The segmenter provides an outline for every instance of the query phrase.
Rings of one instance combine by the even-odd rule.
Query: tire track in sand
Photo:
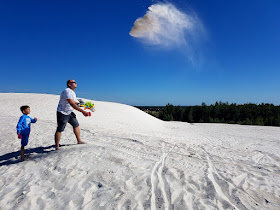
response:
[[[208,171],[208,177],[212,182],[217,193],[222,199],[226,201],[230,204],[236,209],[239,209],[235,204],[230,201],[228,197],[224,194],[221,186],[219,185],[214,176],[215,175],[217,174],[215,167],[213,165],[212,161],[211,161],[209,156],[207,153],[207,158],[209,166]]]
[[[172,151],[176,144],[174,144],[172,148],[167,152],[164,152],[165,146],[163,142],[162,149],[163,151],[160,160],[156,162],[153,168],[151,176],[151,188],[152,186],[151,193],[151,210],[162,209],[171,209],[171,198],[170,189],[164,175],[166,171],[165,168],[165,161],[171,151]]]
[[[213,184],[215,189],[217,193],[220,197],[221,198],[226,201],[236,209],[240,209],[234,202],[230,201],[230,196],[225,194],[223,191],[225,191],[223,190],[229,191],[229,188],[225,189],[216,179],[216,177],[219,177],[223,182],[227,183],[228,187],[229,187],[236,190],[240,193],[244,195],[244,197],[246,197],[252,201],[260,207],[265,209],[265,207],[263,206],[258,202],[250,195],[245,191],[244,190],[239,188],[238,185],[236,185],[233,183],[226,180],[222,177],[220,176],[215,167],[211,159],[211,155],[202,147],[201,148],[205,153],[207,159],[208,165],[208,177]],[[242,201],[238,206],[243,205]],[[244,180],[240,181],[241,182]]]

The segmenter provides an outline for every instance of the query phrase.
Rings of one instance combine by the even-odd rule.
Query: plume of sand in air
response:
[[[146,44],[154,46],[184,48],[190,60],[193,60],[195,56],[195,52],[199,46],[199,43],[202,39],[204,32],[203,27],[199,19],[196,15],[192,14],[187,14],[180,11],[173,5],[169,3],[158,3],[150,6],[148,10],[144,16],[137,19],[134,23],[134,25],[129,33],[131,36],[141,40]]]

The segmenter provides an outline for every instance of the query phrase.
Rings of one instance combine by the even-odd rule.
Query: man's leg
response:
[[[80,144],[86,144],[86,142],[82,141],[80,135],[80,130],[79,126],[75,127],[73,129],[75,135],[77,139],[77,143]]]
[[[58,112],[57,113],[57,129],[55,135],[55,146],[58,151],[59,147],[59,143],[61,138],[61,134],[64,130],[68,121],[69,121],[70,117],[69,115],[63,115],[62,113]]]
[[[61,137],[61,132],[56,131],[55,136],[55,144],[57,151],[59,148],[59,144]]]

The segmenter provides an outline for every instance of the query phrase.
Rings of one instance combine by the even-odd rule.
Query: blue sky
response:
[[[280,104],[280,90],[279,86],[280,76],[280,0],[242,0],[230,1],[222,0],[150,1],[146,0],[100,1],[72,1],[10,0],[0,2],[0,65],[1,75],[0,92],[26,92],[58,94],[65,88],[66,80],[74,78],[78,83],[77,96],[95,100],[110,101],[134,105],[165,105],[169,103],[176,105],[199,105],[203,102],[209,105],[221,100],[230,103],[269,103]],[[183,39],[186,43],[172,44],[165,46],[158,44],[154,45],[140,38],[134,37],[129,34],[136,20],[144,16],[147,12],[149,7],[156,4],[167,5],[173,5],[180,13],[195,19],[194,26],[199,23],[200,31],[195,33],[190,37],[183,31],[184,35]],[[169,31],[172,35],[173,29],[168,26]]]

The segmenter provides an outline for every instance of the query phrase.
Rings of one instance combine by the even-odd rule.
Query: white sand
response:
[[[70,124],[63,133],[61,141],[62,146],[60,151],[55,151],[53,145],[56,126],[56,109],[59,98],[57,95],[0,93],[0,119],[1,123],[0,132],[0,209],[125,209],[276,209],[280,209],[280,127],[243,126],[237,125],[213,124],[191,124],[179,122],[163,122],[131,106],[114,103],[94,101],[97,111],[93,113],[92,117],[85,117],[77,111],[77,117],[80,123],[82,139],[88,143],[87,145],[77,145]],[[26,152],[30,154],[30,160],[19,163],[20,140],[17,139],[16,126],[21,113],[19,107],[26,104],[31,107],[31,117],[38,117],[38,122],[32,125],[32,130]]]

